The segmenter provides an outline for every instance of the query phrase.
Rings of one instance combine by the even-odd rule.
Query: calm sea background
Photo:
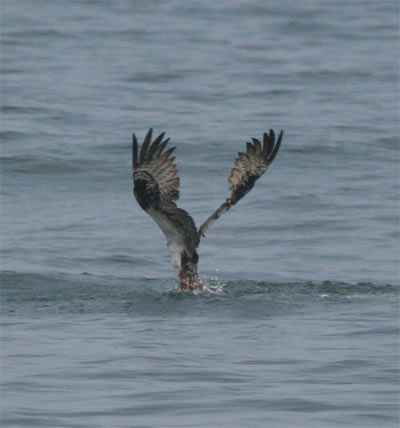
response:
[[[399,2],[395,1],[125,1],[1,0],[1,179],[2,427],[318,427],[398,427],[399,416],[398,290],[399,286]],[[198,227],[229,194],[227,180],[235,157],[250,137],[260,137],[267,129],[285,130],[282,147],[275,161],[250,194],[214,225],[200,245],[200,269],[207,288],[200,296],[178,293],[165,238],[150,217],[142,211],[132,196],[130,153],[132,131],[142,139],[150,126],[158,133],[165,131],[175,146],[181,184],[180,206],[192,213]]]

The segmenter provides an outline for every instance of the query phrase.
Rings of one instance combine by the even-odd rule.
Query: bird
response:
[[[255,183],[266,171],[275,158],[279,150],[283,135],[283,129],[276,139],[273,129],[263,133],[262,140],[255,138],[251,138],[251,142],[246,142],[246,152],[239,152],[236,158],[228,180],[230,187],[230,195],[207,219],[198,230],[191,215],[186,211],[178,207],[176,202],[179,198],[180,180],[175,162],[175,156],[171,156],[177,147],[167,148],[170,138],[165,138],[165,132],[161,133],[152,142],[153,130],[151,127],[145,137],[140,148],[134,132],[132,136],[132,159],[133,193],[140,207],[153,218],[164,234],[167,240],[167,245],[172,254],[172,264],[178,279],[178,290],[191,292],[203,290],[203,284],[199,278],[198,267],[199,258],[197,250],[201,240],[207,231],[220,216],[226,212],[249,192],[254,187]]]

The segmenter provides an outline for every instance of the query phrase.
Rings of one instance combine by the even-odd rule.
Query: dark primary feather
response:
[[[283,134],[281,130],[275,145],[275,133],[271,128],[269,133],[263,133],[263,143],[261,144],[260,140],[252,137],[252,143],[248,142],[246,145],[246,153],[239,152],[229,178],[228,181],[230,184],[231,195],[206,221],[199,229],[199,235],[204,236],[205,231],[224,213],[232,206],[238,202],[242,198],[252,189],[257,179],[263,175],[276,156],[280,146]]]
[[[164,133],[160,134],[152,143],[152,129],[149,129],[139,152],[138,142],[134,133],[133,135],[132,158],[134,189],[134,194],[139,204],[156,222],[162,230],[166,237],[169,245],[187,249],[191,253],[198,247],[199,239],[193,219],[187,212],[177,207],[175,201],[179,199],[179,190],[180,182],[177,176],[177,168],[174,162],[175,157],[170,157],[175,147],[165,150],[169,139],[163,140]]]

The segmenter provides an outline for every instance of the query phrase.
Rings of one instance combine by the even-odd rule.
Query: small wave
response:
[[[8,168],[15,172],[31,174],[60,174],[83,171],[87,170],[87,162],[82,160],[62,159],[57,157],[45,156],[41,157],[30,155],[22,155],[20,156],[2,156],[1,161],[3,166]]]
[[[11,31],[7,32],[7,38],[19,39],[25,42],[28,39],[35,37],[42,38],[40,37],[47,38],[62,38],[60,39],[71,38],[71,39],[75,38],[74,35],[69,32],[62,32],[58,30],[48,29],[29,29],[31,30],[17,31]]]
[[[260,313],[270,313],[280,306],[286,307],[293,305],[333,301],[333,302],[366,301],[385,299],[392,302],[398,299],[399,286],[390,284],[361,283],[351,284],[333,281],[315,282],[290,282],[286,283],[250,281],[248,280],[224,281],[220,278],[202,278],[205,290],[194,293],[185,293],[178,290],[176,280],[172,278],[163,279],[138,277],[132,278],[122,278],[104,275],[52,273],[25,273],[9,271],[3,271],[0,276],[2,287],[2,299],[3,313],[11,315],[33,313],[57,313],[61,312],[72,313],[109,313],[122,312],[133,314],[152,315],[186,313],[203,313],[205,306],[214,308],[217,312],[223,308],[235,311],[235,308],[245,309],[249,317],[253,311]]]
[[[367,299],[383,297],[393,297],[397,298],[400,290],[400,286],[391,284],[378,284],[365,282],[361,282],[352,284],[343,282],[332,281],[314,282],[310,281],[302,282],[288,282],[286,283],[242,280],[237,281],[233,280],[224,282],[223,280],[216,278],[203,280],[204,290],[201,294],[207,296],[224,296],[236,299],[252,299],[257,298],[282,302],[316,300],[340,300],[348,301],[354,299]]]
[[[355,296],[362,297],[366,297],[390,295],[397,295],[399,291],[399,286],[390,284],[377,284],[365,282],[356,283],[354,284],[327,280],[322,282],[297,282],[281,283],[259,282],[253,283],[253,287],[246,291],[253,293],[269,294],[277,297],[296,298],[322,297],[323,298],[339,298],[337,297],[351,298]],[[240,285],[236,281],[229,284],[234,289],[238,289]]]
[[[0,140],[3,142],[11,142],[18,141],[31,138],[31,134],[23,132],[17,131],[1,131],[0,134]]]
[[[32,115],[44,115],[54,113],[54,109],[44,108],[46,107],[28,106],[5,105],[0,106],[0,111],[4,114],[12,114],[25,115],[23,114]],[[21,132],[13,131],[2,131],[0,135],[15,134],[22,134]]]

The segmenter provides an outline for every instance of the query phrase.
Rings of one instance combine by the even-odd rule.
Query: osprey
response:
[[[179,197],[180,180],[177,176],[177,168],[174,163],[175,157],[171,157],[175,147],[165,150],[169,140],[164,138],[165,133],[161,133],[152,143],[152,128],[147,133],[139,152],[137,138],[133,133],[132,159],[134,190],[134,194],[138,203],[156,222],[166,237],[168,247],[172,253],[173,266],[179,281],[179,289],[191,291],[197,289],[202,291],[202,285],[198,275],[198,255],[197,250],[201,237],[205,237],[205,232],[219,217],[235,204],[252,189],[257,179],[263,175],[277,154],[282,140],[283,131],[281,131],[275,143],[275,134],[273,130],[263,134],[263,142],[255,138],[248,142],[246,153],[239,152],[229,178],[231,195],[197,230],[193,218],[185,210],[178,208],[175,202]]]

